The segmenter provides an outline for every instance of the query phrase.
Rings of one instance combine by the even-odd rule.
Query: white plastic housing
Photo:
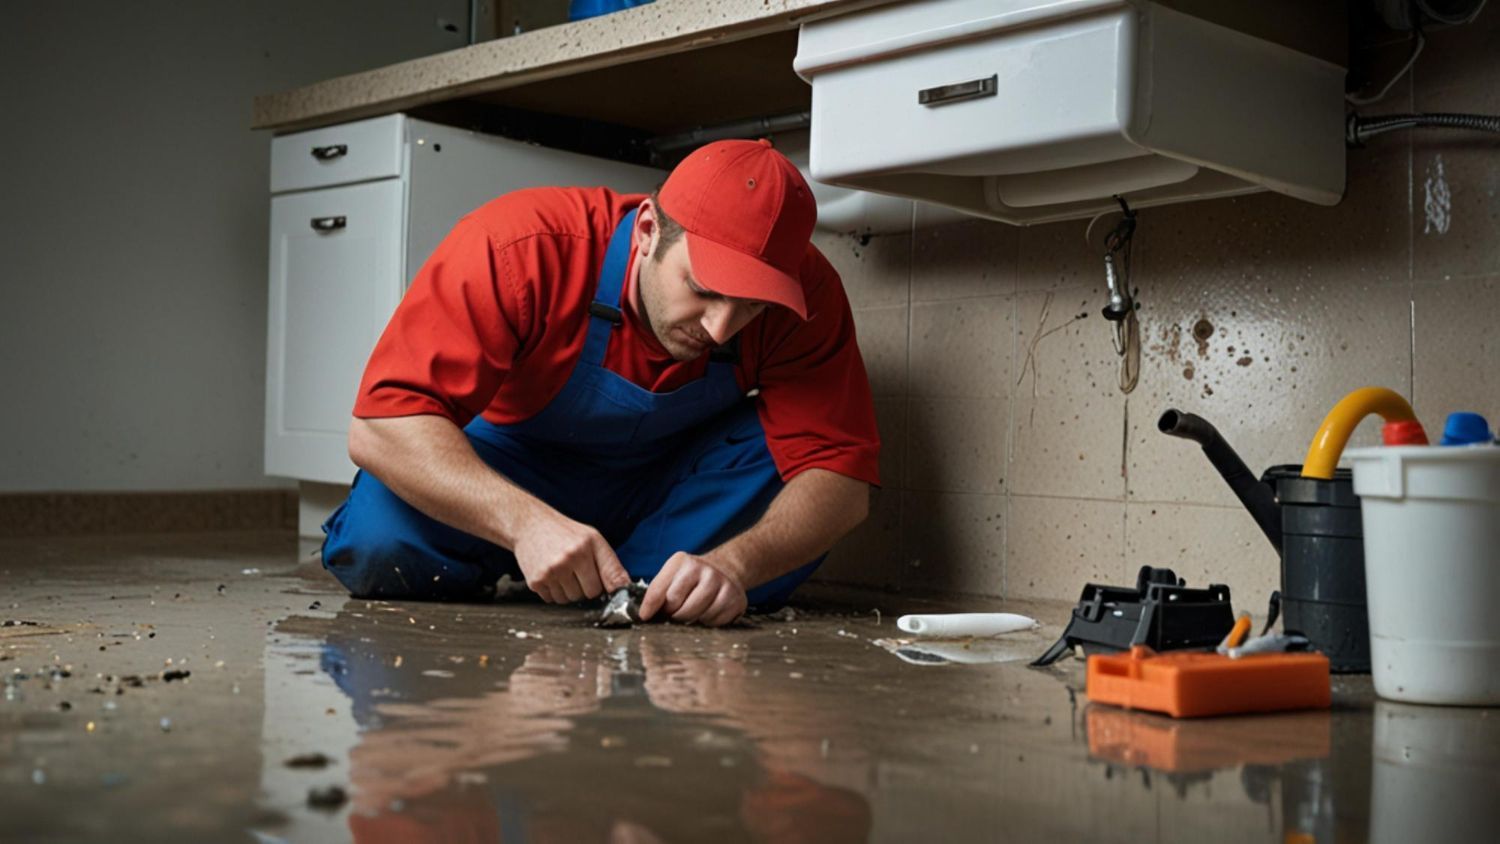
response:
[[[1343,67],[1144,0],[918,0],[803,24],[794,68],[813,85],[810,173],[820,181],[941,204],[980,216],[1022,224],[1091,216],[1115,208],[1116,193],[1138,207],[1270,189],[1323,205],[1337,204],[1344,190]]]

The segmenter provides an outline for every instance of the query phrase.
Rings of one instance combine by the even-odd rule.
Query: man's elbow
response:
[[[373,460],[376,446],[374,441],[375,437],[367,420],[357,417],[352,417],[347,440],[348,455],[350,459],[359,469],[370,470],[369,463]]]
[[[872,508],[872,500],[876,491],[875,487],[860,480],[849,496],[849,523],[848,530],[852,530],[867,520]]]

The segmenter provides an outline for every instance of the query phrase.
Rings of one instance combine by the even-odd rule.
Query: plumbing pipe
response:
[[[1039,626],[1036,620],[1023,615],[1007,613],[956,613],[952,614],[906,615],[900,617],[897,622],[898,629],[913,635],[939,638],[976,637],[986,637],[1033,629]]]
[[[1400,395],[1388,389],[1376,387],[1365,387],[1353,391],[1338,402],[1325,418],[1312,441],[1303,464],[1302,477],[1329,480],[1333,478],[1336,465],[1354,429],[1369,414],[1376,413],[1383,417],[1387,423],[1399,421],[1416,421],[1416,417],[1408,402]]]

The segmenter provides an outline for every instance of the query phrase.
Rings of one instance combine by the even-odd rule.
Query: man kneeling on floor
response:
[[[794,166],[766,142],[726,141],[702,147],[681,163],[651,197],[594,189],[529,189],[502,196],[461,219],[417,275],[371,356],[356,401],[348,448],[359,471],[348,499],[325,523],[324,565],[358,598],[476,600],[493,596],[497,580],[507,573],[548,602],[562,604],[598,597],[641,577],[651,581],[640,615],[723,626],[749,610],[775,610],[815,570],[832,544],[865,518],[879,450],[872,400],[849,306],[837,272],[809,241],[817,213],[810,190]]]

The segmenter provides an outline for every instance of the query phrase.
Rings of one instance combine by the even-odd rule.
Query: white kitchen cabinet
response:
[[[666,176],[662,171],[540,147],[436,124],[397,114],[273,139],[265,462],[267,474],[332,484],[349,484],[356,469],[347,457],[347,434],[357,388],[369,354],[411,278],[459,217],[497,196],[525,187],[606,185],[621,191],[649,192]]]

